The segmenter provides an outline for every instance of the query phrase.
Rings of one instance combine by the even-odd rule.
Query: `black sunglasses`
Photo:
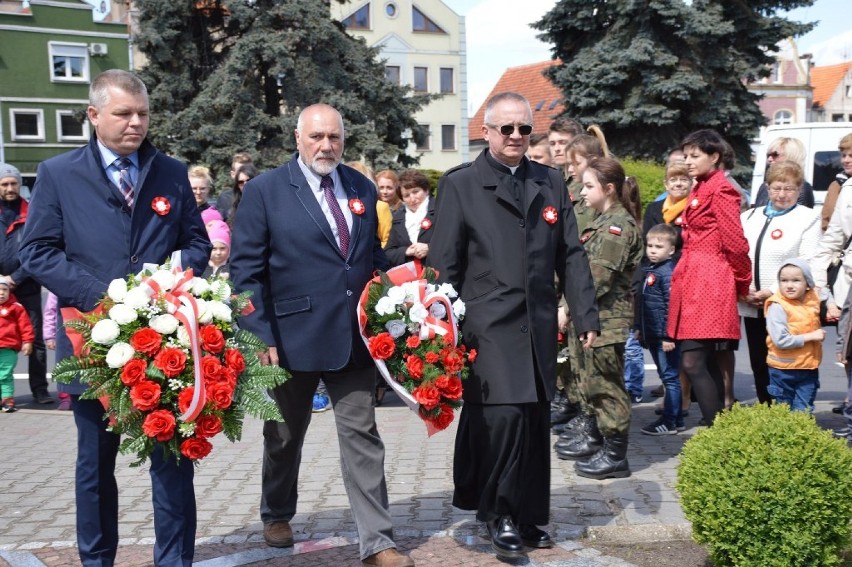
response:
[[[533,126],[528,124],[523,124],[516,126],[512,124],[506,124],[501,126],[491,125],[489,123],[489,126],[496,129],[504,136],[508,136],[512,135],[516,128],[522,136],[526,136],[531,134]]]

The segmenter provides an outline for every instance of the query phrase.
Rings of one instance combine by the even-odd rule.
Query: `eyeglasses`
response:
[[[768,192],[777,194],[782,192],[785,193],[794,193],[800,190],[796,187],[792,186],[777,187],[769,186]]]
[[[779,158],[781,154],[777,151],[775,151],[767,154],[767,158],[777,159]]]
[[[192,187],[192,191],[195,192],[199,192],[208,191],[209,189],[210,188],[205,186],[203,187]]]
[[[513,134],[516,128],[522,136],[526,136],[531,134],[533,127],[532,125],[526,124],[517,125],[511,124],[507,124],[499,126],[491,124],[487,124],[487,126],[496,129],[504,136],[509,136]]]

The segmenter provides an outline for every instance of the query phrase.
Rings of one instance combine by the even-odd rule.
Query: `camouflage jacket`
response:
[[[626,341],[628,329],[632,326],[634,315],[631,294],[631,281],[636,268],[644,255],[644,248],[641,230],[636,221],[620,203],[616,203],[590,223],[583,232],[580,239],[586,250],[594,282],[601,323],[601,333],[594,346],[604,346]]]
[[[584,200],[580,194],[583,187],[582,183],[578,182],[571,182],[568,187],[569,197],[572,202],[579,232],[581,235],[590,224],[599,214],[596,210],[591,208],[586,205]]]

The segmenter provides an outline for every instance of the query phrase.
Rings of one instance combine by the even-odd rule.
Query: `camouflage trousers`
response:
[[[593,409],[586,395],[586,388],[583,383],[585,376],[578,371],[583,367],[583,349],[580,340],[574,335],[569,333],[566,339],[568,354],[568,359],[562,364],[559,372],[557,385],[564,390],[568,399],[572,403],[579,404],[581,413],[588,414],[593,413]]]
[[[625,389],[623,376],[624,364],[624,342],[583,350],[577,340],[580,350],[578,363],[579,385],[585,400],[583,407],[589,406],[596,417],[598,428],[604,436],[624,435],[628,433],[631,414],[631,401]]]

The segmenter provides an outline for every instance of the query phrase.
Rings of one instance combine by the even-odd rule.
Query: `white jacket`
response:
[[[792,258],[800,258],[810,263],[814,256],[821,233],[819,212],[799,204],[787,213],[770,218],[764,215],[765,207],[759,207],[743,212],[741,217],[744,233],[749,245],[749,257],[752,263],[753,282],[749,289],[778,291],[778,272],[784,260]],[[738,311],[742,317],[758,317],[757,308],[738,301]],[[759,257],[759,265],[754,262]]]
[[[852,179],[848,179],[841,189],[829,225],[819,241],[816,253],[811,263],[816,287],[825,287],[827,278],[826,271],[831,260],[843,247],[852,232]],[[834,286],[834,304],[842,306],[852,283],[852,251],[845,255],[843,262],[843,267]]]

